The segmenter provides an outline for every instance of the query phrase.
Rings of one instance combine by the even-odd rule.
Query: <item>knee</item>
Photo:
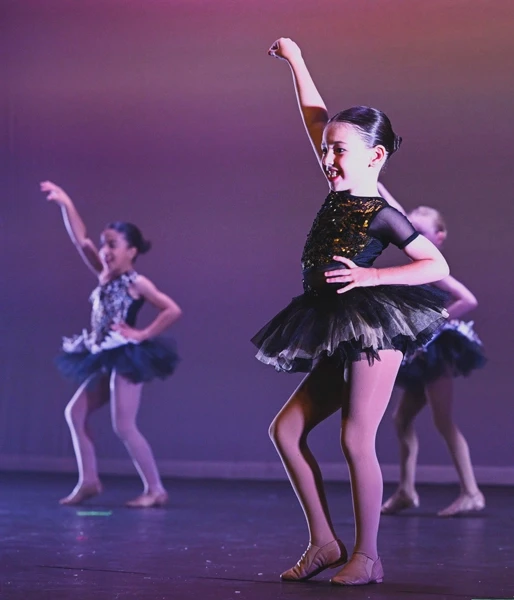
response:
[[[118,436],[119,439],[123,441],[127,441],[133,434],[137,429],[135,424],[129,423],[123,420],[119,419],[114,419],[112,424],[114,433]]]
[[[301,431],[297,431],[293,424],[281,415],[279,413],[275,418],[270,425],[268,431],[270,439],[279,451],[292,444],[296,447],[300,444],[303,436]]]
[[[368,442],[369,436],[364,435],[358,428],[347,427],[342,431],[341,440],[341,448],[346,458],[351,461],[354,461],[360,457],[365,455],[369,455],[370,450],[374,453],[374,443],[370,445]]]
[[[405,432],[407,428],[407,421],[404,415],[400,410],[396,410],[393,415],[393,422],[396,430],[398,434],[401,434]]]
[[[70,402],[65,408],[64,413],[65,419],[69,426],[75,428],[82,424],[82,420],[83,421],[80,417],[81,414],[74,402]]]
[[[275,446],[279,446],[281,442],[283,435],[283,429],[281,420],[279,416],[276,416],[273,420],[268,429],[268,434],[271,440]]]
[[[457,429],[453,422],[450,416],[444,415],[433,414],[433,421],[435,426],[437,430],[443,437],[447,437],[453,433]]]

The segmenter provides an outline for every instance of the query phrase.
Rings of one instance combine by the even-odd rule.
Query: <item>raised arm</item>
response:
[[[404,215],[407,214],[402,206],[392,195],[381,182],[377,183],[379,193],[388,203],[391,206],[397,210]]]
[[[434,284],[439,288],[449,293],[451,297],[451,301],[447,308],[450,319],[459,319],[478,306],[478,302],[476,298],[469,289],[460,282],[450,275]]]
[[[69,236],[74,245],[87,266],[96,276],[101,272],[103,268],[98,251],[95,245],[87,235],[86,227],[71,199],[62,188],[49,181],[45,181],[40,184],[41,191],[47,194],[47,200],[54,202],[60,206],[64,223]]]
[[[288,38],[279,38],[271,47],[268,52],[269,55],[286,61],[291,69],[299,108],[305,128],[319,162],[321,165],[321,144],[323,131],[328,120],[328,114],[326,106],[308,70],[299,47],[295,42]]]

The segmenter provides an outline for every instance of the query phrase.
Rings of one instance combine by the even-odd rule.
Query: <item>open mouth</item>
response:
[[[340,177],[340,174],[338,170],[331,167],[325,167],[325,172],[326,176],[329,181],[333,181]]]

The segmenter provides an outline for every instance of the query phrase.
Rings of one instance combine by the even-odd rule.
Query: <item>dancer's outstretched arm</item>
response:
[[[279,38],[271,47],[268,52],[269,55],[286,61],[291,69],[299,108],[306,131],[318,160],[321,166],[321,144],[323,131],[328,120],[328,114],[326,106],[308,70],[299,47],[295,42],[288,38]]]
[[[52,201],[60,206],[64,223],[69,236],[88,268],[96,275],[100,274],[103,269],[98,250],[92,240],[88,237],[86,227],[73,202],[64,190],[55,184],[49,181],[45,181],[40,184],[41,191],[47,194],[47,200]]]

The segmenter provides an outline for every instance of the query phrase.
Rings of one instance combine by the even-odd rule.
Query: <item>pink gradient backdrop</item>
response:
[[[509,64],[514,53],[514,4],[509,0],[451,0],[327,1],[81,1],[52,0],[19,2],[4,0],[2,6],[1,177],[3,188],[0,216],[1,251],[0,455],[71,457],[71,444],[61,410],[74,389],[55,372],[52,363],[61,335],[80,331],[88,321],[87,297],[94,282],[67,241],[57,208],[45,204],[37,183],[49,177],[72,194],[94,237],[111,218],[134,220],[155,243],[152,252],[140,260],[139,268],[182,305],[185,317],[174,329],[184,360],[173,380],[148,386],[140,421],[160,459],[209,461],[276,460],[265,430],[300,378],[278,374],[254,361],[249,338],[271,316],[301,290],[300,254],[307,229],[327,190],[299,122],[287,66],[266,57],[267,47],[281,34],[297,39],[332,112],[354,104],[371,104],[386,110],[405,145],[391,163],[384,181],[408,209],[422,203],[442,209],[451,229],[446,251],[454,275],[469,284],[481,304],[473,317],[490,354],[489,368],[458,384],[457,414],[478,465],[511,465],[513,461],[511,359],[513,337],[511,243],[513,225],[511,148],[514,87]],[[420,420],[423,464],[448,464],[445,450],[425,414]],[[340,461],[337,422],[334,418],[312,437],[321,461]],[[107,412],[94,418],[102,457],[125,457],[124,449],[109,431]],[[386,463],[397,462],[397,452],[389,411],[379,435],[380,457]],[[401,260],[401,254],[391,250],[383,264]]]

